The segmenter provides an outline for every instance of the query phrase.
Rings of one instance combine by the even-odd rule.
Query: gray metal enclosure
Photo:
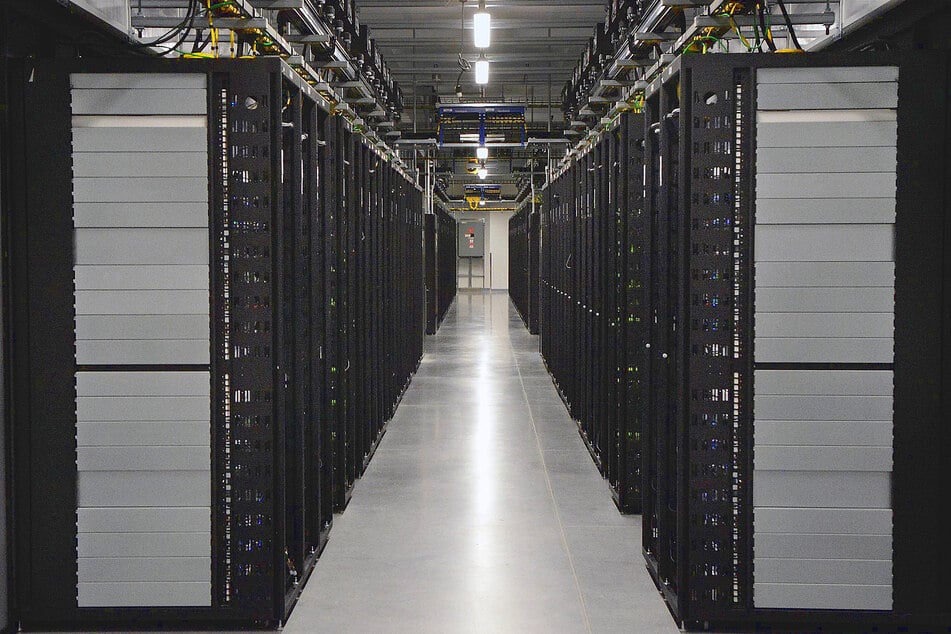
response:
[[[485,254],[485,220],[473,220],[469,221],[463,220],[458,223],[458,257],[463,258],[482,258]]]
[[[184,368],[210,364],[210,348],[207,80],[205,74],[100,74],[72,74],[76,339],[78,487],[78,607],[157,606],[211,606],[211,372]]]
[[[884,610],[892,609],[892,523],[891,482],[893,463],[894,357],[898,67],[761,69],[758,74],[756,171],[755,267],[754,476],[754,603],[757,608]]]

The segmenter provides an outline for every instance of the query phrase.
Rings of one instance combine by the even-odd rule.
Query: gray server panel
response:
[[[207,120],[207,80],[204,74],[75,74],[71,76],[72,95],[76,350],[78,502],[78,607],[209,606],[211,602],[211,371],[186,369],[210,364],[210,300]],[[153,146],[148,139],[165,139]]]
[[[758,608],[892,610],[892,527],[891,492],[893,416],[894,344],[898,67],[762,69],[758,72],[755,253],[754,478],[754,605]]]

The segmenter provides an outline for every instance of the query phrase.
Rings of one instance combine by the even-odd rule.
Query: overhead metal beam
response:
[[[451,33],[447,30],[446,36],[438,36],[429,32],[413,37],[412,33],[406,34],[407,29],[401,29],[373,30],[373,39],[382,44],[387,44],[388,48],[399,47],[409,47],[421,44],[432,43],[446,43],[458,47],[460,41],[458,30]],[[543,43],[553,47],[557,47],[564,43],[576,44],[580,45],[587,42],[591,33],[570,35],[562,34],[556,36],[545,34],[536,35],[523,33],[519,34],[501,34],[497,37],[493,35],[493,46],[504,45],[514,45]],[[466,50],[471,51],[475,48],[467,45]]]
[[[578,56],[575,51],[563,51],[559,53],[550,53],[541,52],[525,53],[518,52],[508,53],[486,53],[485,58],[492,63],[517,63],[549,61],[554,60],[571,62],[572,66],[576,63]],[[415,62],[423,60],[434,62],[440,62],[447,61],[455,63],[458,59],[458,53],[438,51],[418,54],[389,54],[386,59],[393,67],[402,62]],[[474,57],[468,61],[473,62]]]
[[[584,7],[604,9],[605,4],[604,0],[503,0],[488,0],[486,4],[487,9],[510,7],[536,7],[540,8],[559,7]],[[442,2],[435,6],[433,0],[401,0],[399,8],[424,8],[431,9],[446,5]],[[393,0],[360,0],[360,6],[361,10],[376,8],[393,9]]]
[[[257,9],[271,10],[304,9],[304,0],[248,0],[251,5]]]
[[[830,26],[835,23],[836,17],[834,12],[826,12],[810,14],[800,13],[794,13],[789,16],[793,24],[813,24],[817,25]],[[728,18],[722,18],[719,16],[697,16],[694,21],[695,26],[703,28],[708,27],[727,27],[731,26]],[[734,22],[739,26],[752,26],[755,19],[751,16],[734,16]],[[785,24],[774,20],[773,28],[785,29]]]
[[[484,51],[473,46],[467,46],[462,49],[462,57],[477,57],[482,52],[500,54],[551,55],[566,56],[575,53],[580,56],[584,50],[583,46],[566,43],[562,40],[553,41],[547,38],[538,42],[494,42],[490,51]],[[411,55],[421,57],[432,54],[459,56],[459,44],[458,39],[451,48],[438,48],[424,45],[419,42],[394,41],[386,45],[387,58]]]
[[[262,30],[266,29],[268,25],[264,18],[223,18],[215,17],[210,20],[203,19],[199,24],[204,27],[235,30],[257,29]],[[182,17],[150,16],[132,16],[132,28],[176,28],[182,23]]]
[[[457,19],[427,19],[420,22],[410,22],[404,16],[397,19],[373,19],[367,18],[367,22],[373,30],[374,37],[378,31],[395,28],[421,31],[430,30],[454,30],[458,35],[461,22]],[[567,19],[555,21],[542,19],[535,25],[526,24],[525,20],[513,19],[498,19],[492,21],[492,32],[519,30],[528,28],[563,29],[583,30],[593,32],[593,25],[587,25],[581,26],[578,19]],[[461,27],[470,32],[473,28],[472,20],[467,20]]]
[[[553,74],[552,82],[557,84],[560,76],[563,80],[572,70],[574,66],[516,68],[512,67],[496,67],[490,70],[490,86],[493,77],[517,77],[537,75],[546,75],[538,79],[547,85],[547,74]],[[426,77],[435,73],[444,75],[439,81],[449,83],[454,82],[456,74],[450,77],[453,73],[458,74],[458,70],[454,70],[450,68],[397,68],[392,69],[393,76],[411,77],[415,76],[419,78]],[[466,78],[464,74],[462,79],[469,83],[474,83],[471,78]]]

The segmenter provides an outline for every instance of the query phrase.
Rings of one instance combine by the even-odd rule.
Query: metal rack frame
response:
[[[643,115],[632,111],[621,116],[614,127],[545,188],[539,222],[540,250],[527,254],[528,242],[520,236],[526,219],[513,219],[512,231],[518,239],[514,252],[520,262],[527,258],[538,261],[523,266],[513,298],[527,295],[523,287],[534,266],[538,272],[538,323],[544,360],[599,469],[610,484],[619,509],[633,514],[640,511],[641,471],[641,440],[646,369],[644,363],[647,325],[645,263],[649,233],[645,231],[640,159],[643,155]]]
[[[456,271],[457,257],[456,222],[449,213],[437,207],[434,212],[425,216],[425,236],[427,315],[427,335],[435,335],[444,318],[456,297],[458,280]]]
[[[10,78],[14,118],[24,123],[10,146],[19,159],[8,185],[20,212],[9,215],[16,239],[12,240],[13,426],[16,496],[17,617],[25,627],[150,627],[178,623],[239,627],[276,627],[288,617],[328,537],[333,511],[342,509],[354,478],[361,476],[421,357],[423,333],[422,192],[340,117],[329,114],[321,96],[280,59],[178,61],[136,59],[21,61]],[[211,352],[211,532],[211,607],[78,608],[77,602],[77,461],[74,339],[70,73],[155,74],[183,72],[207,76],[208,102]]]
[[[929,499],[950,488],[947,474],[912,466],[947,449],[948,436],[935,429],[936,418],[917,419],[911,411],[942,411],[944,400],[911,387],[915,383],[946,380],[941,358],[916,332],[939,338],[947,327],[948,311],[937,307],[943,300],[935,292],[948,272],[929,266],[947,248],[941,236],[924,237],[927,227],[943,226],[943,198],[922,194],[915,184],[927,182],[925,165],[946,165],[947,149],[910,131],[923,121],[945,140],[949,121],[922,87],[948,71],[944,56],[899,56],[858,54],[695,56],[674,65],[648,88],[646,107],[647,210],[651,218],[651,308],[649,421],[644,436],[644,554],[650,571],[677,621],[687,628],[830,625],[884,625],[923,626],[947,621],[947,586],[937,571],[951,555],[935,523],[921,520]],[[890,65],[900,67],[899,154],[895,336],[894,466],[891,498],[894,517],[894,610],[888,611],[784,609],[757,609],[753,602],[753,340],[756,76],[758,68]],[[937,303],[928,311],[913,308],[926,296]],[[734,149],[726,153],[703,150],[717,145]],[[699,126],[696,121],[717,121],[722,125]],[[694,99],[716,93],[720,99]]]

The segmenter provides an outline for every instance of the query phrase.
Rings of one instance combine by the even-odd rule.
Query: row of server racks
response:
[[[335,512],[343,509],[421,359],[424,330],[422,191],[351,128],[281,59],[173,60],[111,58],[107,60],[25,61],[10,74],[11,124],[8,218],[11,347],[9,357],[13,468],[16,616],[24,627],[276,627],[286,619],[326,542]]]
[[[539,285],[540,213],[533,203],[525,206],[514,214],[509,223],[509,294],[517,311],[531,334],[535,335],[539,334],[539,308],[540,304]]]
[[[537,229],[528,218],[526,229],[531,237],[514,261],[537,260],[526,265],[528,273],[514,288],[528,287],[527,295],[539,298],[535,311],[542,355],[557,387],[601,471],[610,484],[616,504],[622,512],[639,513],[641,506],[641,435],[643,412],[644,353],[643,332],[646,325],[641,311],[645,289],[642,279],[644,264],[640,240],[643,234],[642,193],[638,183],[643,150],[639,142],[643,116],[630,112],[593,149],[554,177],[545,190]],[[522,221],[513,220],[512,229],[520,232]]]
[[[644,562],[678,623],[688,628],[898,628],[928,630],[951,623],[951,550],[942,518],[951,487],[951,473],[942,462],[951,448],[948,418],[951,394],[951,314],[948,197],[942,183],[949,171],[948,63],[945,56],[923,53],[810,53],[683,56],[648,86],[643,108],[627,114],[549,183],[541,216],[540,351],[623,509],[642,512]]]
[[[425,215],[426,290],[426,331],[429,336],[436,334],[456,296],[458,288],[457,265],[457,223],[450,213],[440,208],[436,208],[433,213]]]

